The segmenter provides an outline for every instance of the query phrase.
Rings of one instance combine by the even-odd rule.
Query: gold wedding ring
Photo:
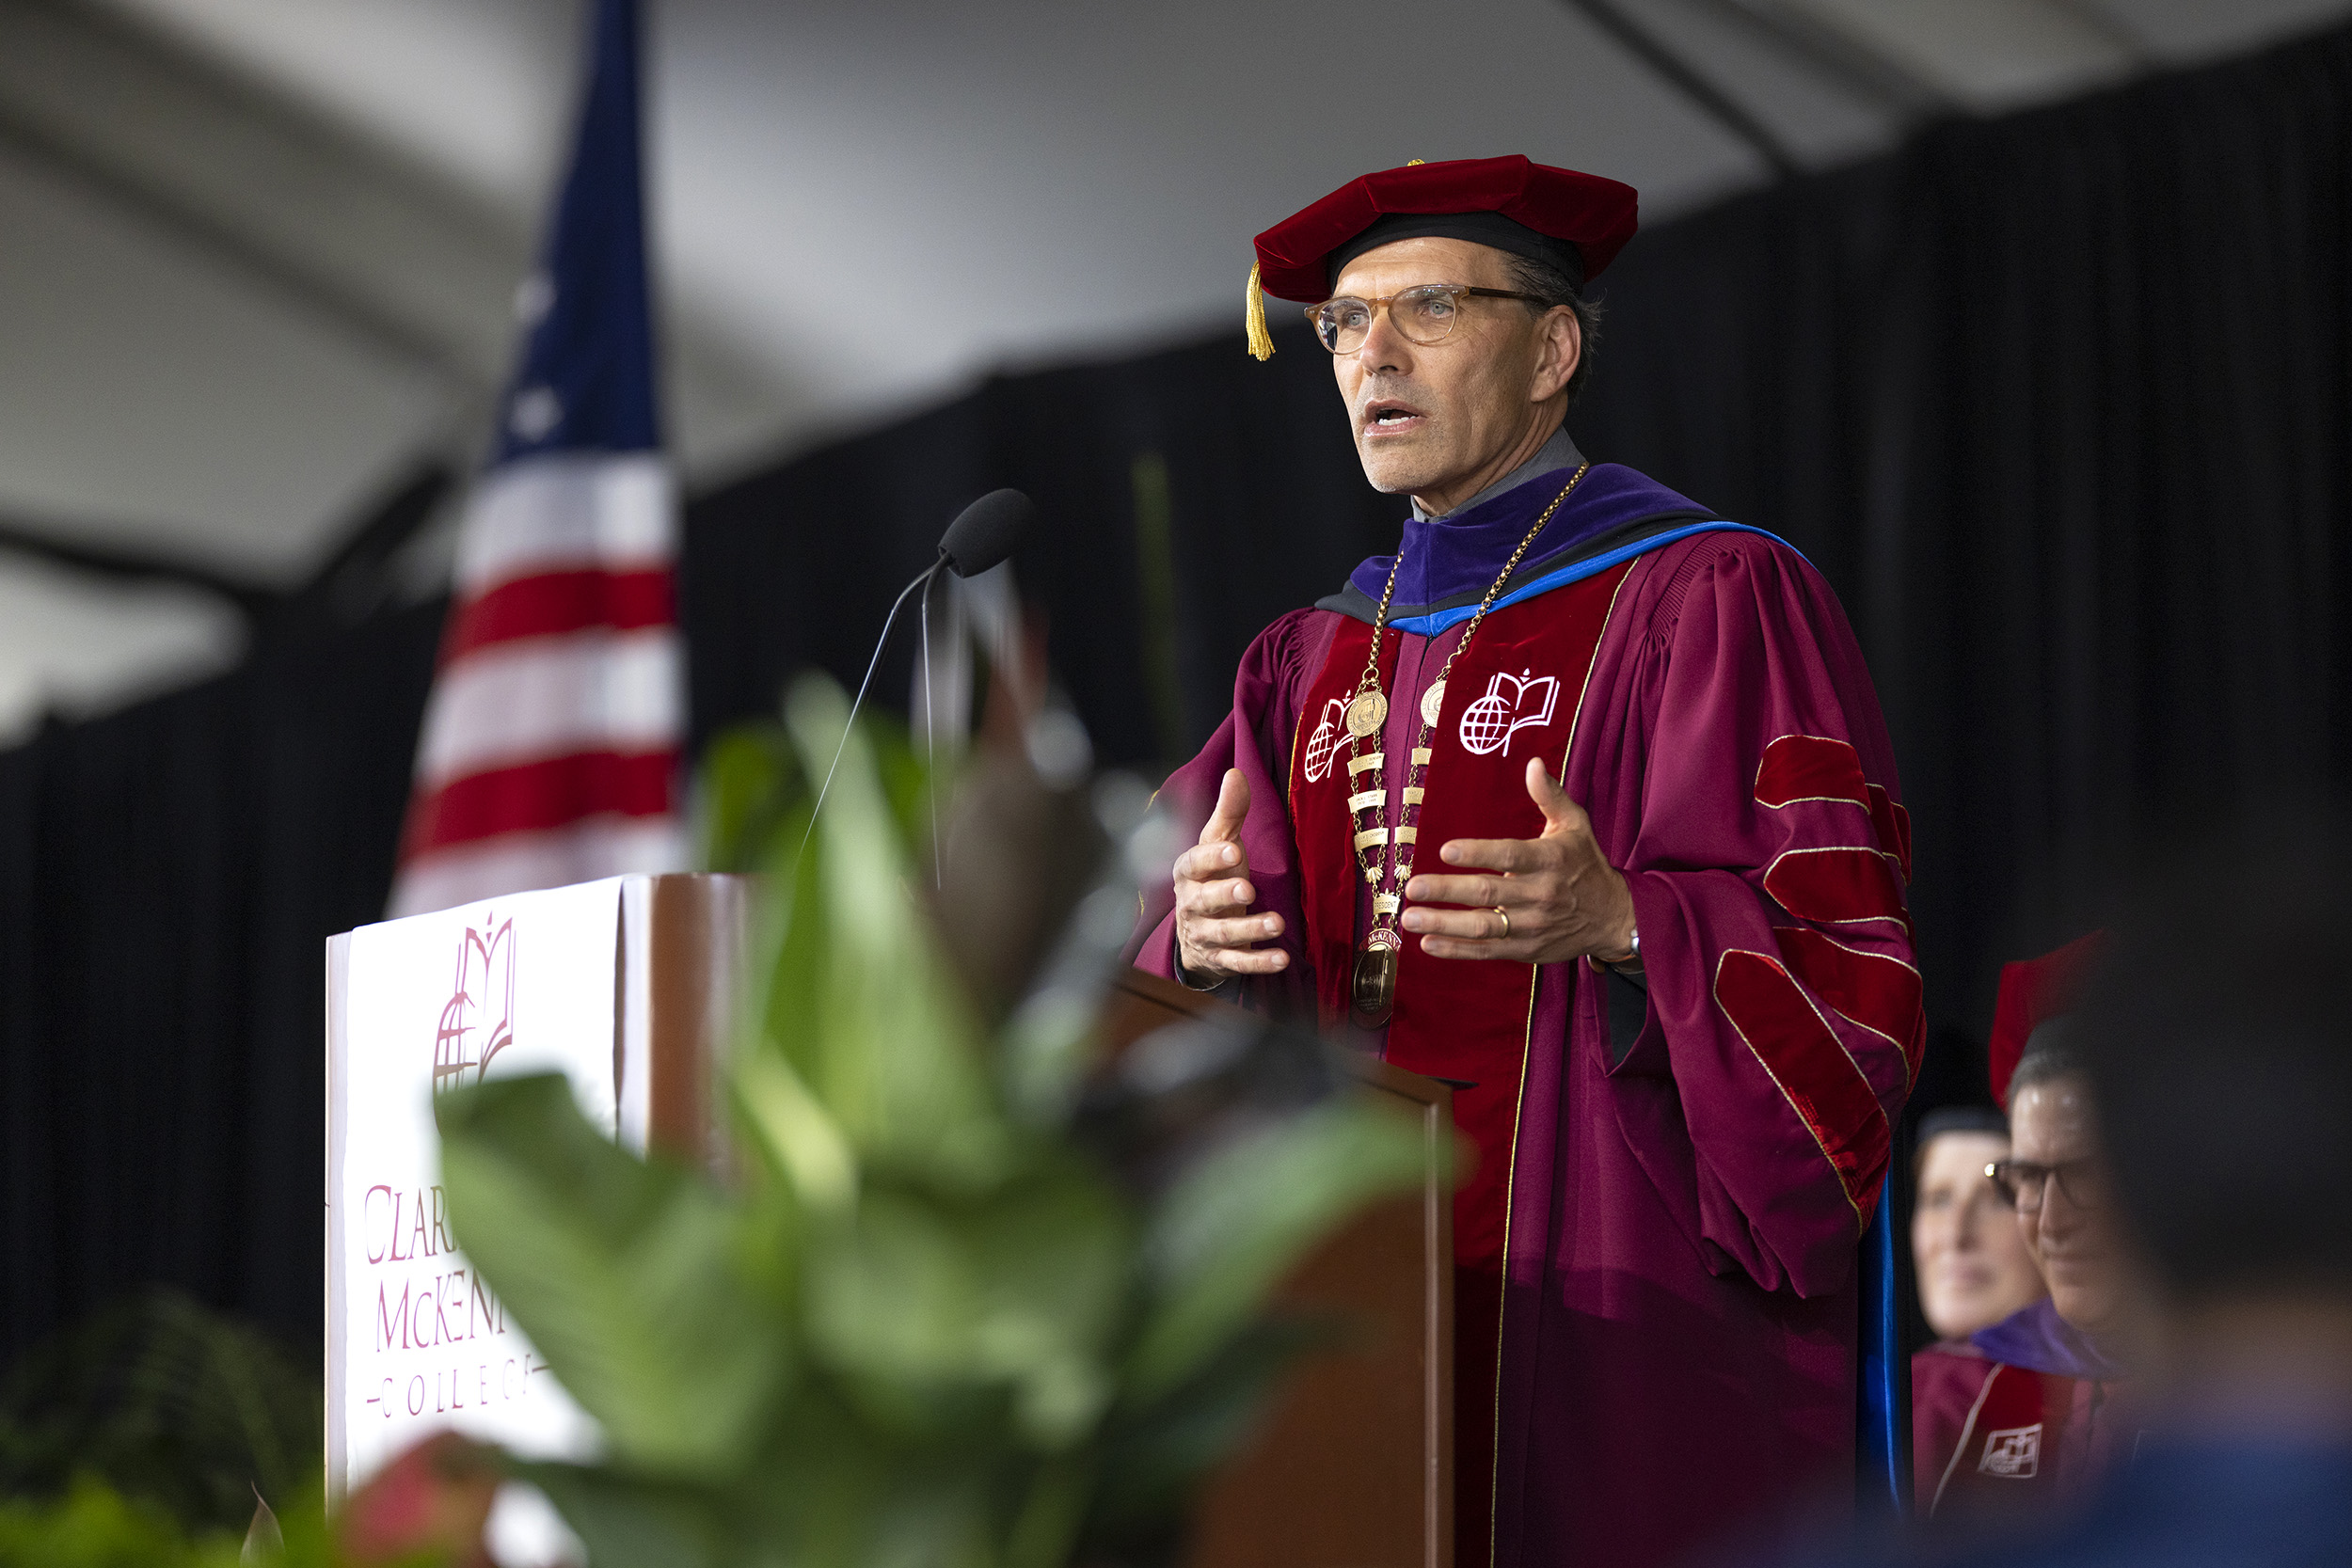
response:
[[[1502,906],[1499,905],[1493,907],[1494,911],[1502,919],[1503,927],[1501,936],[1496,940],[1508,940],[1511,932],[1511,923],[1506,910]]]

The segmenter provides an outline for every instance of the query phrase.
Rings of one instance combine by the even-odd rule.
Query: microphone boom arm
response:
[[[816,822],[843,754],[857,714],[868,690],[895,620],[908,595],[930,583],[947,563],[943,556],[909,582],[894,602],[851,706],[842,737],[812,808],[811,819],[799,852],[804,852],[813,833]]]

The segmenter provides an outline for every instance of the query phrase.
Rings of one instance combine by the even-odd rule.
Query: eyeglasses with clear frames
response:
[[[1471,297],[1505,299],[1543,304],[1537,295],[1454,284],[1425,284],[1390,295],[1368,298],[1343,295],[1305,309],[1319,342],[1334,355],[1353,354],[1362,347],[1380,309],[1388,308],[1392,323],[1407,341],[1422,346],[1433,346],[1448,338],[1461,315],[1461,300]]]
[[[1984,1173],[2021,1213],[2040,1211],[2050,1184],[2054,1180],[2070,1203],[2078,1209],[2094,1210],[2106,1207],[2110,1196],[2105,1164],[2094,1156],[2049,1164],[2009,1159],[1987,1164]]]

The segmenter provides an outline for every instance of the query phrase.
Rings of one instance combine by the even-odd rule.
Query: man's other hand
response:
[[[1489,868],[1491,874],[1414,876],[1405,889],[1411,904],[1401,916],[1405,930],[1422,934],[1422,948],[1435,958],[1554,963],[1592,955],[1614,958],[1628,954],[1635,928],[1633,906],[1624,879],[1598,850],[1586,812],[1551,779],[1539,758],[1529,760],[1526,789],[1546,818],[1543,833],[1534,840],[1454,839],[1442,846],[1439,856],[1447,864]],[[1430,905],[1468,906],[1440,910]]]
[[[1176,859],[1173,877],[1177,953],[1183,974],[1196,985],[1219,983],[1233,977],[1278,973],[1288,966],[1288,955],[1279,949],[1261,950],[1252,944],[1280,937],[1285,924],[1279,914],[1250,912],[1255,895],[1240,833],[1249,807],[1249,788],[1238,768],[1225,772],[1216,808],[1201,832],[1198,845]]]

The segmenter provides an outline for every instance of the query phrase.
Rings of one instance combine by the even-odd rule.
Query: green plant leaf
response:
[[[576,1401],[601,1423],[616,1456],[648,1471],[704,1475],[739,1463],[787,1385],[787,1354],[779,1304],[748,1283],[740,1213],[694,1174],[668,1164],[640,1161],[604,1138],[581,1117],[562,1076],[542,1075],[492,1081],[446,1097],[440,1103],[443,1179],[456,1238]]]
[[[798,1568],[1002,1568],[999,1542],[1015,1496],[999,1450],[959,1434],[949,1443],[911,1444],[879,1429],[813,1382],[755,1473],[736,1482],[726,1502],[738,1539],[758,1546],[741,1560]]]
[[[807,789],[788,736],[773,720],[735,725],[714,736],[703,754],[695,795],[700,863],[706,870],[737,872],[759,869],[766,846],[778,831],[782,818],[804,799]]]
[[[732,1076],[732,1093],[740,1117],[757,1135],[771,1162],[803,1207],[822,1216],[846,1213],[856,1196],[859,1174],[856,1157],[843,1130],[815,1097],[781,1051],[752,1049],[739,1055]]]
[[[159,1505],[188,1527],[241,1530],[250,1522],[256,1488],[282,1505],[318,1472],[320,1404],[316,1368],[298,1363],[252,1328],[167,1287],[151,1287],[102,1309],[27,1352],[0,1386],[0,1495],[62,1495],[77,1473],[93,1474],[135,1500]]]
[[[981,1200],[953,1203],[890,1187],[867,1193],[851,1222],[828,1232],[810,1257],[803,1295],[812,1351],[841,1375],[862,1409],[910,1433],[934,1433],[1011,1398],[1016,1437],[1039,1449],[1062,1449],[1090,1431],[1113,1397],[1107,1350],[1123,1318],[1131,1279],[1132,1219],[1117,1196],[1074,1163],[1040,1168]]]
[[[1044,1449],[1061,1449],[1092,1430],[1115,1392],[1107,1354],[1113,1336],[1126,1324],[1136,1225],[1127,1203],[1084,1165],[1067,1162],[1045,1165],[993,1197],[962,1226],[979,1268],[981,1296],[977,1350],[990,1375],[1011,1380],[1016,1389],[1015,1417],[1025,1439]]]
[[[103,1483],[87,1477],[75,1482],[63,1498],[54,1502],[0,1499],[0,1568],[237,1568],[240,1548],[235,1536],[212,1530],[191,1539],[160,1508],[130,1500]],[[288,1568],[307,1568],[298,1561]]]
[[[542,1462],[509,1462],[507,1468],[516,1477],[539,1487],[586,1548],[591,1568],[628,1568],[639,1564],[667,1568],[719,1568],[741,1559],[727,1538],[728,1510],[705,1488],[636,1477],[609,1467]]]
[[[1250,1135],[1209,1156],[1165,1195],[1152,1218],[1145,1252],[1155,1301],[1129,1366],[1125,1395],[1147,1406],[1198,1372],[1258,1311],[1270,1286],[1314,1244],[1371,1200],[1417,1186],[1424,1169],[1423,1133],[1412,1118],[1360,1093],[1328,1101],[1280,1126]]]
[[[1000,1178],[1009,1153],[1009,1132],[993,1095],[971,1013],[912,889],[902,832],[865,735],[850,731],[809,848],[794,860],[784,882],[779,944],[762,1013],[768,1037],[845,1135],[857,1158],[968,1191]],[[804,767],[820,779],[844,736],[848,711],[837,688],[813,678],[796,686],[787,715]]]
[[[1005,1568],[1064,1568],[1084,1525],[1088,1505],[1097,1483],[1092,1455],[1083,1451],[1057,1456],[1041,1465],[1032,1478],[1009,1530],[1004,1556]]]
[[[935,1207],[888,1190],[866,1194],[852,1221],[819,1241],[808,1261],[803,1286],[806,1318],[812,1347],[833,1368],[861,1381],[882,1383],[913,1389],[973,1379],[979,1366],[975,1342],[981,1291],[978,1271],[965,1240]]]

